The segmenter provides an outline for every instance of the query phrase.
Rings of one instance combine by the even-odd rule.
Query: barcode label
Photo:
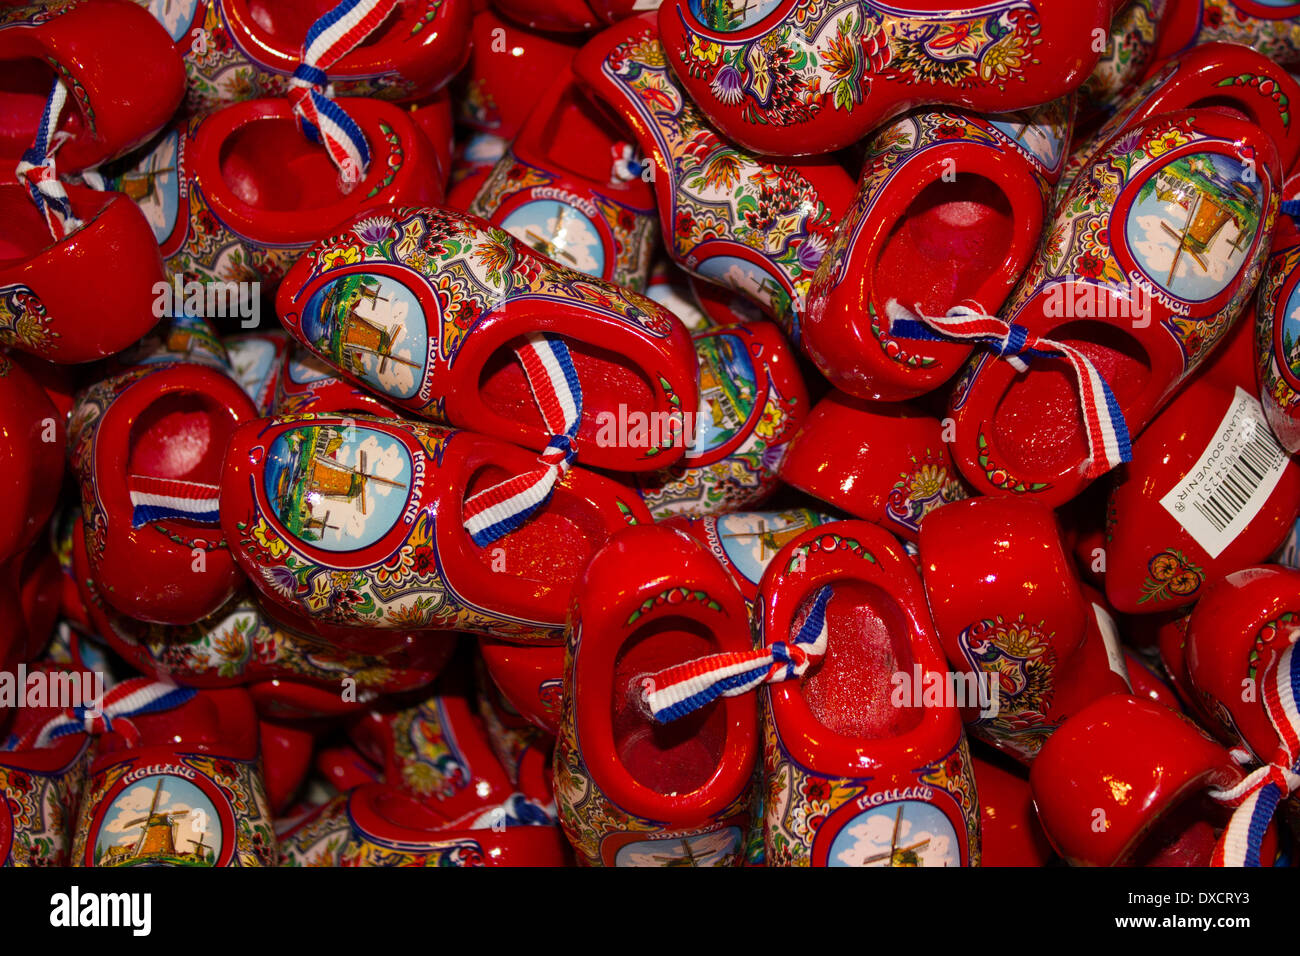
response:
[[[1206,449],[1187,475],[1161,500],[1161,504],[1212,558],[1217,558],[1259,512],[1278,483],[1290,458],[1270,431],[1260,403],[1238,386],[1233,402]]]

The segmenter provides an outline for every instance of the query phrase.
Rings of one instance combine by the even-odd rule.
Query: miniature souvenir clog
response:
[[[65,188],[71,214],[70,231],[55,236],[27,189],[17,184],[0,185],[0,342],[51,362],[69,364],[101,359],[134,343],[156,323],[157,286],[165,282],[163,264],[147,221],[126,197],[70,185]]]
[[[971,361],[952,392],[950,407],[955,423],[954,462],[977,491],[990,495],[1032,497],[1054,507],[1077,495],[1090,481],[1128,458],[1129,435],[1136,435],[1224,338],[1255,289],[1277,209],[1278,154],[1270,138],[1258,127],[1224,111],[1208,109],[1163,114],[1131,128],[1105,148],[1069,189],[1034,261],[998,317],[927,318],[903,307],[896,313],[930,328],[962,329],[974,324],[976,338],[993,344]]]
[[[1210,43],[1193,48],[1164,64],[1117,106],[1112,117],[1070,151],[1057,190],[1057,199],[1063,197],[1083,168],[1090,166],[1099,152],[1119,135],[1160,114],[1210,105],[1234,109],[1251,120],[1274,140],[1283,172],[1290,171],[1300,151],[1300,130],[1292,125],[1292,105],[1300,101],[1300,84],[1276,63],[1248,47],[1230,43]]]
[[[1004,112],[1032,107],[1074,91],[1096,67],[1100,52],[1093,43],[1094,35],[1106,35],[1112,12],[1111,0],[1097,0],[1061,5],[1032,0],[952,10],[949,4],[919,4],[923,9],[886,8],[877,3],[785,0],[755,4],[678,0],[662,4],[657,18],[668,60],[692,99],[725,136],[749,150],[784,156],[823,153],[853,144],[871,130],[907,108],[940,103],[979,111]]]
[[[1290,212],[1279,215],[1270,254],[1264,274],[1260,281],[1256,309],[1254,348],[1258,391],[1268,423],[1282,446],[1293,454],[1300,452],[1300,227],[1294,217],[1295,209],[1288,204]],[[1286,185],[1284,199],[1292,203],[1300,198],[1300,177],[1294,177]]]
[[[910,541],[915,541],[923,518],[935,509],[969,495],[948,455],[940,421],[909,405],[867,402],[833,391],[819,402],[792,441],[778,471],[781,480],[855,516],[873,522]]]
[[[488,639],[479,642],[479,650],[487,673],[501,696],[518,713],[551,736],[558,734],[564,669],[564,649],[562,645],[522,645]]]
[[[346,97],[372,97],[388,100],[410,100],[426,95],[446,83],[463,64],[469,48],[470,0],[439,2],[392,2],[268,4],[239,0],[137,0],[163,25],[184,60],[188,82],[187,109],[195,113],[226,103],[286,93],[308,55],[319,55],[320,33],[342,20],[357,30],[357,21],[373,22],[372,28],[333,58],[324,72],[335,95]]]
[[[123,694],[124,713],[108,712],[107,729],[99,739],[80,807],[72,858],[77,866],[276,866],[277,850],[259,757],[258,725],[251,698],[243,689],[193,691],[140,679],[117,686],[104,697],[108,707],[116,691]],[[139,704],[153,708],[140,712]]]
[[[89,571],[103,600],[120,612],[140,620],[169,624],[190,624],[215,610],[233,595],[241,576],[217,525],[222,459],[231,434],[239,423],[256,418],[254,405],[233,378],[205,366],[182,363],[143,366],[91,386],[80,395],[69,428],[70,459],[80,485]]]
[[[383,768],[383,780],[416,796],[448,820],[470,819],[505,801],[514,791],[512,783],[496,756],[485,728],[480,724],[464,688],[447,689],[445,676],[436,694],[410,706],[385,705],[371,710],[350,724],[348,735],[359,751]]]
[[[741,294],[777,321],[796,344],[803,303],[812,275],[830,243],[837,221],[852,200],[854,189],[850,175],[832,159],[821,158],[796,165],[780,165],[745,153],[713,131],[669,69],[651,15],[618,24],[589,42],[574,60],[573,71],[598,99],[611,108],[629,129],[646,158],[646,175],[653,178],[666,247],[670,257],[687,271]]]
[[[123,154],[149,137],[170,119],[183,99],[185,85],[184,68],[167,35],[147,13],[126,0],[94,0],[90,2],[34,3],[0,9],[0,73],[6,77],[0,97],[0,158],[16,161],[34,145],[53,86],[59,83],[68,99],[67,107],[54,120],[58,170],[66,176]]]
[[[492,438],[428,425],[375,419],[310,417],[255,421],[233,435],[224,463],[221,516],[234,556],[267,600],[314,621],[350,627],[416,630],[468,630],[519,641],[540,640],[554,643],[560,636],[572,586],[586,562],[610,534],[629,524],[651,520],[634,493],[612,480],[575,468],[568,470],[530,518],[519,519],[505,535],[481,547],[473,541],[497,511],[472,511],[466,499],[503,478],[536,466],[536,455]]]
[[[809,401],[799,368],[780,331],[771,322],[761,321],[700,332],[692,336],[699,367],[699,408],[688,422],[689,450],[679,463],[663,471],[628,476],[656,520],[676,515],[699,516],[755,507],[765,501],[780,484],[776,477],[790,441],[808,414]]]
[[[920,564],[935,627],[953,670],[968,682],[973,677],[982,698],[978,707],[970,700],[963,711],[971,735],[1028,764],[1063,720],[1100,695],[1128,690],[1125,678],[1113,670],[1105,632],[1098,625],[1096,611],[1081,590],[1052,512],[1032,502],[976,497],[935,510],[920,527]]]
[[[805,508],[780,511],[736,512],[690,519],[682,518],[669,519],[664,524],[687,533],[706,546],[717,560],[730,572],[733,580],[752,609],[758,597],[758,586],[767,567],[785,544],[808,529],[842,519]]]
[[[845,521],[808,529],[787,543],[765,571],[759,597],[764,647],[799,645],[814,628],[823,635],[809,650],[811,665],[801,677],[770,685],[764,707],[765,844],[767,865],[860,866],[974,866],[980,862],[980,811],[966,738],[952,693],[931,694],[924,688],[946,683],[947,670],[914,565],[900,545],[882,529],[862,521]]]
[[[1030,770],[1030,782],[1040,822],[1054,848],[1072,865],[1114,866],[1151,864],[1156,856],[1173,857],[1173,865],[1208,866],[1216,837],[1212,830],[1222,826],[1221,812],[1204,796],[1205,788],[1228,789],[1245,776],[1229,754],[1188,720],[1158,704],[1123,694],[1113,694],[1097,699],[1065,723],[1046,742]]]
[[[746,606],[730,577],[701,545],[678,531],[658,527],[629,529],[615,536],[593,557],[576,589],[566,637],[566,660],[560,730],[554,758],[554,783],[561,825],[581,864],[596,866],[738,865],[749,823],[749,800],[758,750],[756,705],[753,695],[720,698],[681,720],[665,725],[652,716],[643,697],[645,675],[713,653],[746,653],[752,649]]]
[[[808,292],[802,344],[816,365],[842,391],[867,399],[902,400],[931,391],[953,376],[969,353],[968,343],[908,342],[890,333],[889,302],[901,301],[925,314],[942,315],[957,307],[996,313],[1035,254],[1050,205],[1051,188],[1060,174],[1073,118],[1074,98],[1065,96],[1038,109],[1004,116],[971,114],[956,110],[914,111],[875,132],[868,142],[857,198],[836,229],[834,241],[818,267]]]
[[[61,713],[42,689],[42,703],[17,708],[17,718],[6,735],[0,732],[0,867],[68,866],[74,833],[75,816],[90,755],[90,736],[76,731],[52,740],[37,741],[36,737],[43,726]],[[94,673],[36,663],[29,668],[4,672],[9,685],[0,695],[27,694],[36,683],[43,687],[56,677],[83,697],[76,704],[91,706],[102,689],[96,686]],[[0,714],[9,704],[0,702]]]
[[[67,437],[64,420],[36,381],[6,354],[0,354],[0,434],[5,437],[0,443],[0,500],[6,501],[6,512],[0,519],[0,561],[6,561],[30,547],[54,509],[59,493],[57,476],[61,474]]]
[[[1148,613],[1171,609],[1197,601],[1205,586],[1228,574],[1267,559],[1285,539],[1300,512],[1300,466],[1276,443],[1259,402],[1239,387],[1234,393],[1215,385],[1195,380],[1159,414],[1134,445],[1134,460],[1118,472],[1108,508],[1106,593],[1112,604],[1124,613]]]
[[[481,819],[456,825],[402,789],[381,784],[363,784],[319,807],[306,818],[280,832],[281,866],[333,866],[356,867],[389,866],[566,866],[567,850],[557,826],[531,824],[509,817],[509,805],[485,812]]]
[[[558,264],[639,292],[644,290],[659,232],[652,186],[642,179],[640,166],[630,159],[631,148],[578,86],[568,65],[551,81],[515,138],[480,188],[466,211],[508,232],[529,247]]]
[[[654,470],[674,464],[686,449],[681,414],[697,406],[697,361],[687,333],[670,313],[640,295],[554,264],[502,230],[467,216],[427,207],[358,220],[304,254],[278,291],[277,312],[289,332],[348,379],[361,383],[391,403],[423,416],[542,450],[561,440],[583,465],[626,471]],[[607,426],[642,419],[643,428],[609,439]]]
[[[473,130],[471,141],[481,134],[493,136],[507,143],[517,135],[537,103],[537,93],[566,71],[580,45],[579,38],[564,34],[549,34],[522,27],[500,16],[490,7],[474,14],[471,29],[471,49],[468,63],[462,75],[464,84],[455,97],[455,112],[458,123]]]
[[[1206,44],[1213,41],[1224,41],[1256,50],[1290,70],[1300,66],[1300,16],[1291,3],[1274,0],[1170,0],[1170,10],[1166,15],[1156,51],[1156,60],[1160,61],[1189,46]]]
[[[980,819],[981,867],[1027,866],[1042,867],[1052,858],[1051,847],[1038,821],[1028,780],[1025,776],[995,757],[989,758],[973,754],[971,763],[980,801]]]
[[[300,132],[288,99],[261,99],[227,105],[210,113],[178,122],[141,150],[102,171],[104,186],[130,194],[149,220],[170,274],[186,282],[278,282],[302,251],[347,220],[368,210],[378,213],[397,205],[442,201],[445,176],[437,167],[438,153],[408,112],[390,103],[367,99],[348,100],[347,110],[369,147],[369,165],[355,173],[355,183],[345,183],[329,152]]]

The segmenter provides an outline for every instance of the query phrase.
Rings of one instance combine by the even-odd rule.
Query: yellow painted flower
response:
[[[980,63],[980,74],[985,81],[995,79],[1005,80],[1021,67],[1025,53],[1022,39],[1014,34],[1010,34],[988,49]]]
[[[924,464],[911,478],[911,498],[923,500],[937,496],[943,488],[947,480],[946,469],[939,465],[931,464]]]
[[[289,551],[289,547],[269,526],[264,519],[259,518],[257,525],[253,529],[253,539],[274,558],[280,558]]]
[[[720,45],[712,41],[704,40],[698,35],[692,35],[690,50],[691,54],[694,59],[716,65],[719,60],[722,50]]]
[[[1176,129],[1169,129],[1147,144],[1146,151],[1152,157],[1158,157],[1189,142],[1189,138],[1182,132]]]
[[[1042,636],[1035,627],[1025,625],[1011,625],[1007,630],[996,642],[1008,655],[1019,658],[1034,658],[1042,655],[1045,651],[1046,647],[1042,640]]]
[[[330,270],[359,262],[361,258],[360,250],[354,245],[325,251],[320,258],[322,271]]]

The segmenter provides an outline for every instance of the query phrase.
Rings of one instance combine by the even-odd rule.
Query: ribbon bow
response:
[[[55,134],[60,117],[67,100],[68,92],[61,80],[56,77],[40,121],[34,143],[24,154],[15,171],[16,181],[25,188],[43,215],[54,240],[60,240],[81,228],[85,224],[73,214],[67,192],[56,171],[55,154],[61,144]]]
[[[568,348],[561,339],[535,332],[516,351],[547,429],[552,435],[539,459],[541,468],[525,472],[475,494],[465,502],[463,524],[476,545],[484,547],[520,526],[549,500],[556,484],[568,470],[576,456],[576,438],[582,415],[582,391]]]
[[[116,732],[125,738],[130,746],[136,746],[140,738],[139,731],[131,721],[132,717],[172,709],[192,699],[198,693],[194,688],[184,687],[146,677],[138,677],[121,682],[105,693],[98,706],[80,706],[68,708],[39,728],[27,733],[17,748],[24,750],[41,748],[65,736],[80,733],[99,735]]]
[[[628,182],[640,179],[646,165],[637,159],[633,146],[625,141],[612,145],[611,150],[613,159],[612,174],[612,181],[617,182],[623,181]]]
[[[359,126],[334,99],[327,73],[328,69],[362,42],[382,24],[398,4],[399,0],[344,0],[312,24],[305,39],[301,61],[291,78],[288,96],[300,128],[312,142],[324,145],[346,184],[355,184],[364,178],[371,158],[368,143]]]
[[[1211,790],[1210,795],[1220,802],[1236,808],[1213,853],[1211,865],[1217,867],[1261,867],[1260,850],[1264,835],[1280,802],[1300,788],[1300,728],[1300,658],[1293,643],[1271,661],[1263,677],[1262,700],[1265,711],[1278,734],[1280,745],[1270,763],[1257,769],[1234,787],[1226,790]]]
[[[792,642],[775,642],[765,647],[747,652],[729,652],[711,655],[670,667],[640,679],[641,697],[656,722],[666,723],[679,719],[720,697],[738,696],[767,683],[775,683],[802,677],[811,666],[825,657],[828,641],[826,609],[833,589],[827,584],[818,591],[806,619]]]
[[[946,316],[932,317],[907,309],[894,299],[885,304],[891,332],[900,337],[933,341],[951,340],[986,345],[999,357],[1006,360],[1018,371],[1027,371],[1029,358],[1058,357],[1067,359],[1079,384],[1080,402],[1087,431],[1090,454],[1086,477],[1095,478],[1132,459],[1130,436],[1122,411],[1109,386],[1096,367],[1082,352],[1063,343],[1034,335],[1026,328],[963,306],[953,307]]]

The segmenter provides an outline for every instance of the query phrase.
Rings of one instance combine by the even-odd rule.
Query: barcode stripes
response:
[[[1218,484],[1211,487],[1193,502],[1193,507],[1219,532],[1223,532],[1249,504],[1253,496],[1269,475],[1285,462],[1286,454],[1276,441],[1267,427],[1256,421],[1250,440],[1238,449],[1234,462],[1219,479]]]

